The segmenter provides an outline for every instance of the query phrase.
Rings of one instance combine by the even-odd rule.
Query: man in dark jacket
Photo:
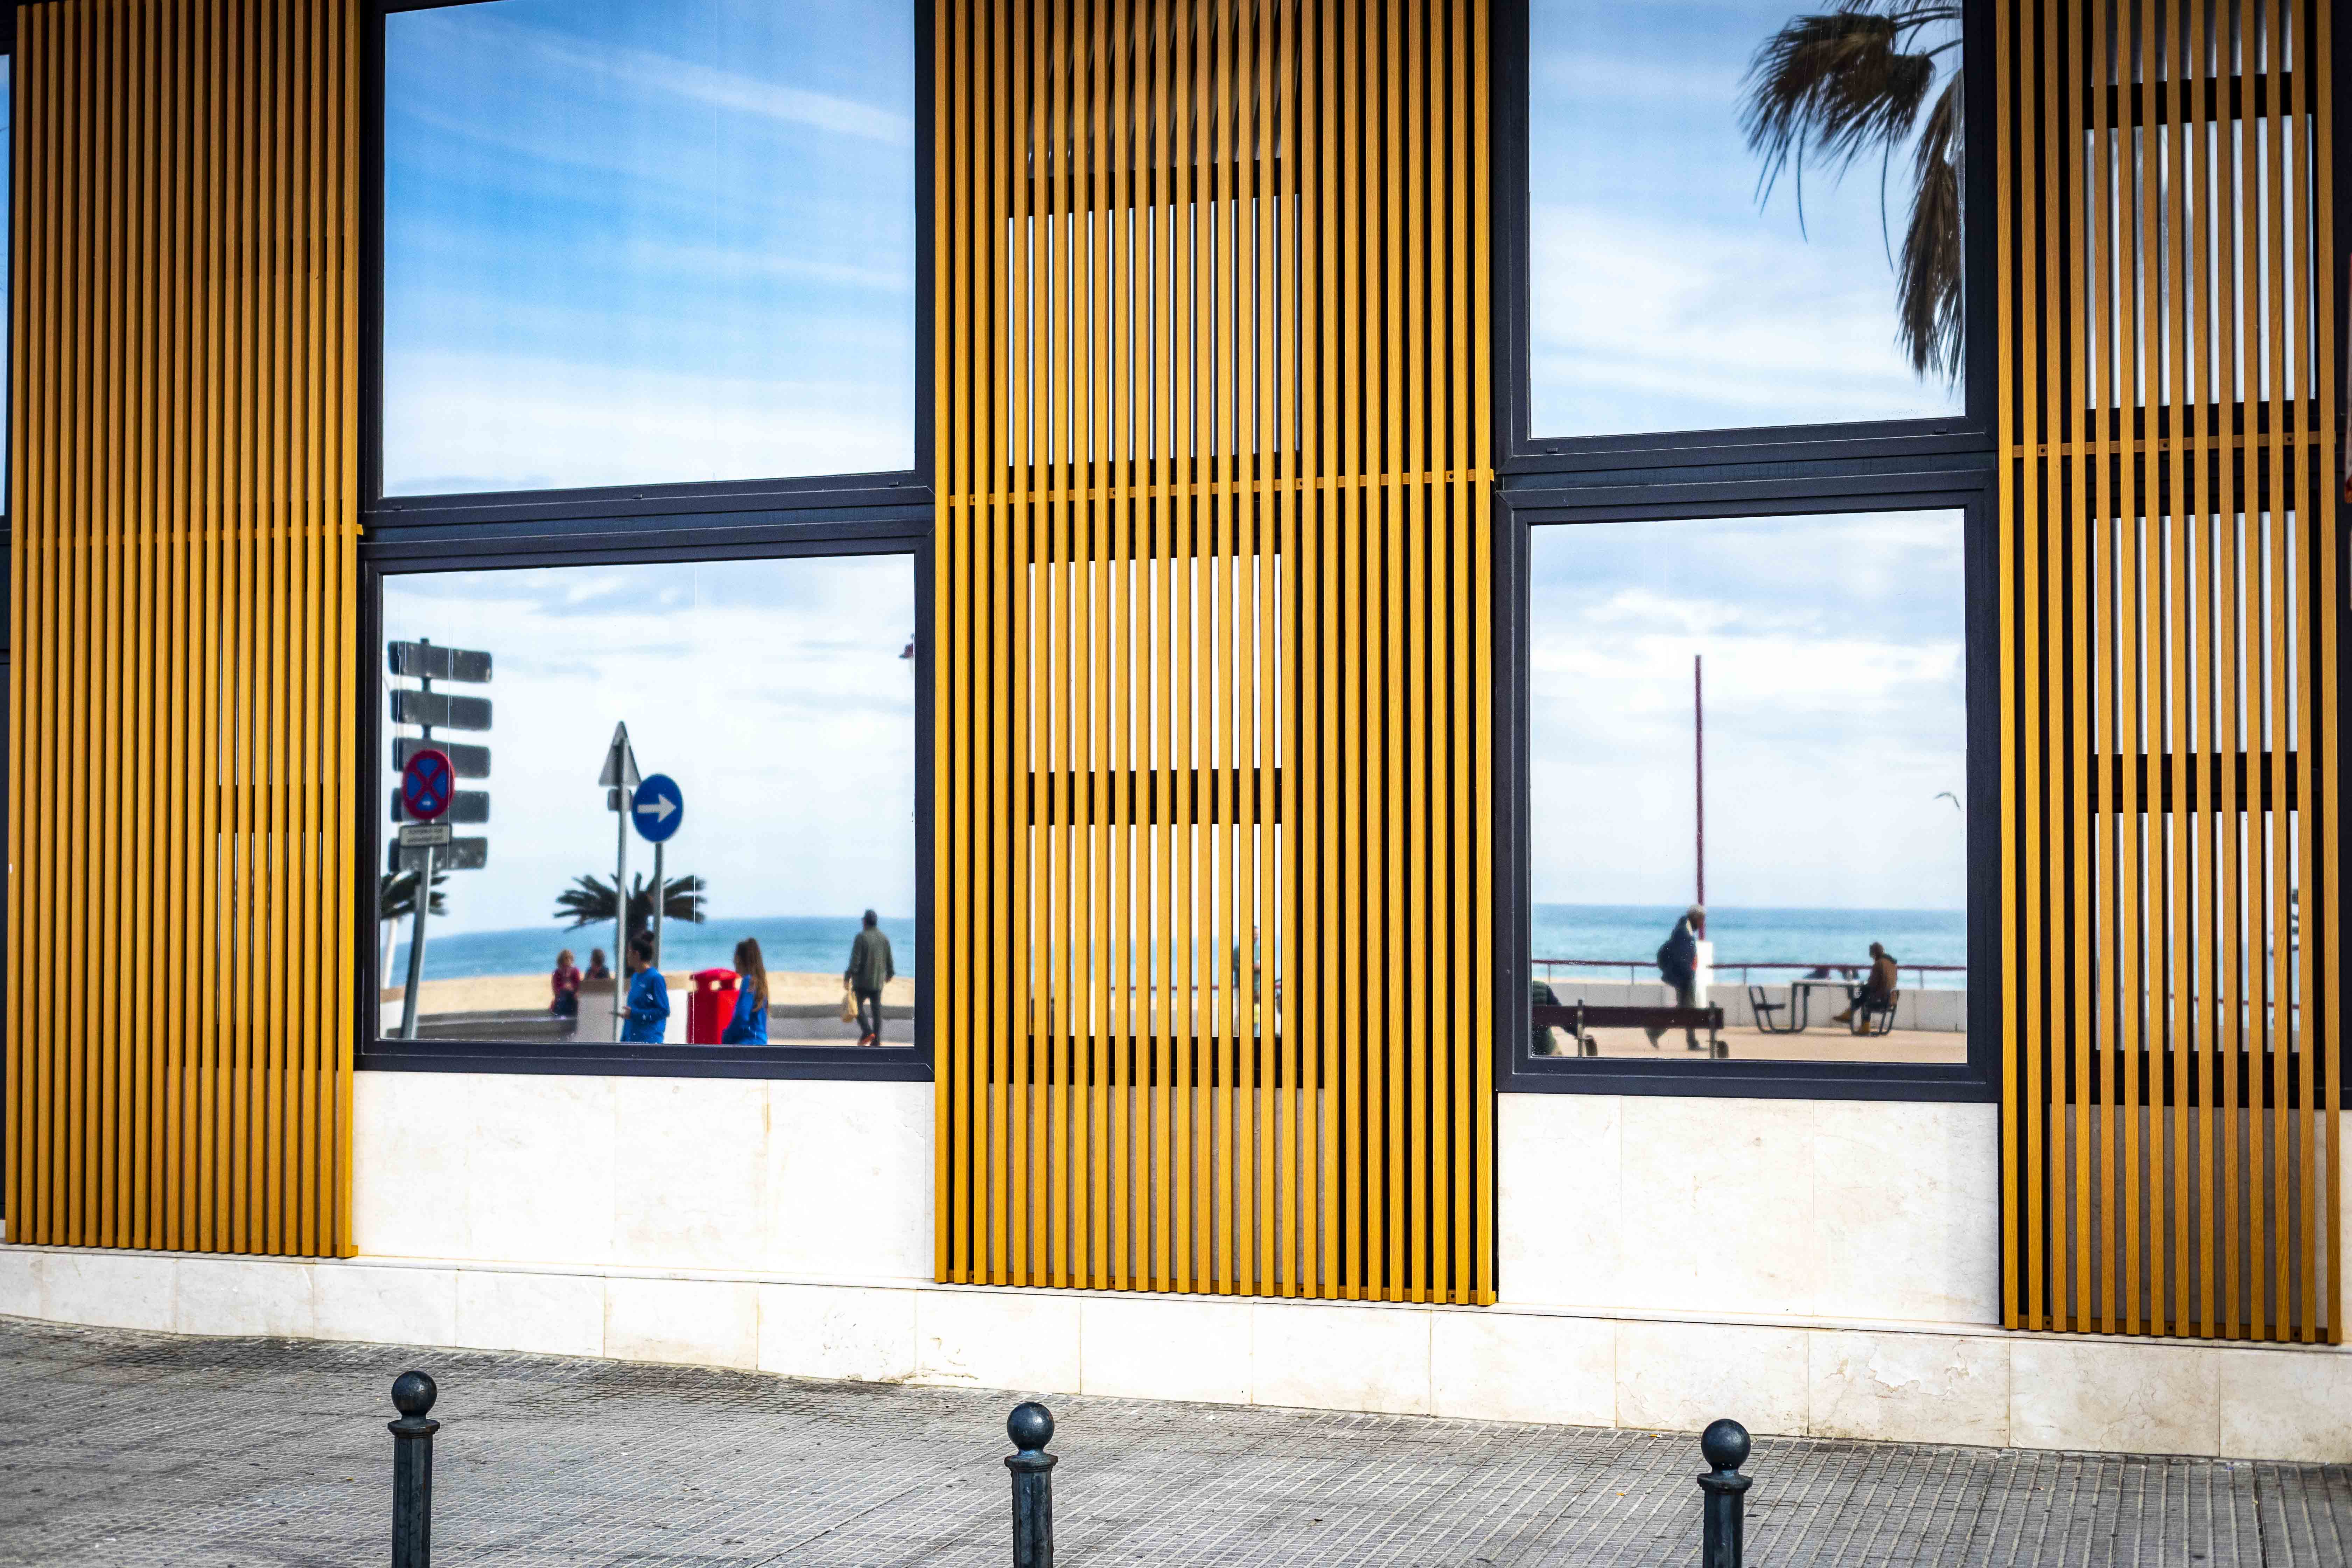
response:
[[[882,992],[895,973],[890,944],[886,935],[879,931],[877,913],[869,909],[863,913],[862,928],[854,941],[844,982],[856,996],[859,1031],[858,1046],[880,1045],[882,1037]]]
[[[1697,1006],[1696,984],[1697,943],[1704,932],[1706,912],[1702,906],[1694,905],[1678,920],[1672,932],[1654,955],[1662,980],[1675,991],[1676,1007],[1690,1010]],[[1645,1032],[1653,1047],[1657,1047],[1665,1028],[1662,1026],[1645,1026]],[[1689,1050],[1704,1049],[1691,1027],[1685,1027]]]
[[[1872,962],[1865,981],[1848,1009],[1833,1016],[1833,1022],[1852,1022],[1859,1012],[1865,1019],[1869,1014],[1891,1009],[1895,1005],[1899,986],[1899,974],[1896,960],[1878,942],[1873,942],[1868,950]]]

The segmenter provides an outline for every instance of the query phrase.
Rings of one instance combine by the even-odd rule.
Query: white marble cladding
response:
[[[354,1242],[363,1256],[900,1279],[927,1277],[932,1268],[933,1092],[929,1084],[365,1072],[354,1083]]]
[[[1498,1099],[1498,1281],[1504,1303],[1731,1318],[1789,1317],[1988,1325],[1999,1322],[1997,1112],[1993,1105],[1510,1093]]]
[[[1709,1321],[1571,1311],[1202,1299],[1069,1291],[824,1283],[646,1270],[502,1268],[457,1260],[310,1262],[0,1247],[0,1314],[198,1333],[290,1336],[528,1351],[733,1367],[788,1375],[1683,1430],[1728,1414],[1761,1434],[2352,1462],[2352,1351],[2014,1334],[1989,1328]]]

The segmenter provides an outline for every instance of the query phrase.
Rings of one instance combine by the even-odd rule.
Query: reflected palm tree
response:
[[[555,918],[568,922],[567,929],[614,921],[615,911],[614,881],[591,874],[581,876],[556,896]],[[665,877],[663,914],[666,921],[702,923],[706,919],[707,891],[702,878],[690,876]],[[632,938],[651,930],[654,894],[647,878],[635,874],[631,879],[626,934]]]
[[[1963,132],[1958,0],[1843,0],[1832,11],[1796,16],[1756,51],[1743,88],[1742,125],[1750,150],[1760,156],[1759,201],[1766,200],[1783,173],[1793,176],[1801,224],[1803,180],[1808,161],[1835,180],[1874,153],[1881,165],[1882,212],[1888,173],[1907,145],[1913,168],[1910,213],[1898,263],[1898,332],[1916,372],[1958,383],[1963,364],[1960,174]]]

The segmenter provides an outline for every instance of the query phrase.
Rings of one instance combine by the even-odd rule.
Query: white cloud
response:
[[[805,379],[755,380],[487,353],[394,352],[385,359],[384,471],[388,492],[429,493],[450,489],[563,487],[877,471],[906,468],[912,460],[912,393],[900,366],[880,367],[886,379],[856,379],[873,366],[811,367]]]
[[[911,113],[652,50],[604,41],[583,42],[579,32],[524,23],[480,7],[460,11],[429,12],[402,23],[403,46],[424,52],[437,48],[451,56],[495,57],[510,78],[535,69],[566,78],[573,94],[596,82],[637,99],[656,98],[819,130],[826,133],[908,147],[914,142]]]
[[[1966,795],[1966,693],[1955,513],[1574,526],[1538,530],[1533,553],[1530,729],[1534,895],[1538,901],[1666,903],[1688,895],[1694,851],[1693,655],[1705,659],[1708,889],[1720,903],[1778,907],[1960,908],[1965,902],[1965,821],[1940,791]]]

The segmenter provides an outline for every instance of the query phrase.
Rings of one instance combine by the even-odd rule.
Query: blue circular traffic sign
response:
[[[644,777],[635,790],[631,816],[638,835],[648,842],[662,843],[674,837],[684,816],[682,791],[669,775],[657,773]]]
[[[403,768],[401,787],[403,812],[407,818],[422,822],[431,822],[447,812],[454,799],[454,767],[449,754],[438,749],[425,748],[413,752]]]

